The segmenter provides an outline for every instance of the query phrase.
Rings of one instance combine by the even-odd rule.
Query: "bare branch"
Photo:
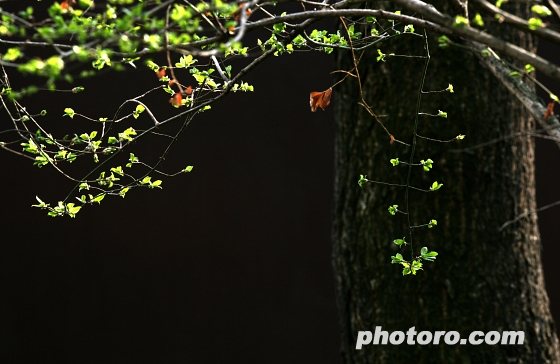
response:
[[[510,220],[504,223],[499,229],[499,231],[501,231],[508,226],[518,221],[522,218],[530,215],[544,210],[555,206],[560,205],[560,201],[556,201],[556,202],[549,204],[534,210],[528,211],[525,212],[517,216],[512,220]]]
[[[551,10],[556,21],[560,24],[560,11],[559,7],[555,4],[554,0],[546,0],[546,2],[550,10]]]

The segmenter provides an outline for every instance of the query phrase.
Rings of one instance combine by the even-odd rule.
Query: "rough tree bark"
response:
[[[411,185],[427,189],[435,179],[445,186],[436,193],[410,192],[411,221],[415,226],[436,218],[438,226],[432,229],[415,229],[413,233],[415,254],[424,246],[439,253],[436,263],[426,262],[418,275],[402,276],[402,266],[392,265],[390,256],[400,251],[392,240],[408,235],[405,215],[390,216],[387,207],[394,204],[404,207],[404,188],[367,184],[360,188],[357,183],[360,174],[367,174],[369,179],[394,183],[406,183],[407,168],[402,165],[393,168],[388,160],[397,157],[408,162],[410,148],[396,143],[390,144],[386,133],[357,102],[359,98],[357,81],[345,82],[335,90],[335,111],[337,122],[335,196],[334,200],[333,255],[342,333],[342,353],[345,363],[560,363],[560,351],[545,289],[541,264],[541,248],[536,216],[529,216],[499,232],[500,226],[520,213],[535,208],[534,145],[530,137],[513,138],[482,148],[458,152],[451,149],[463,148],[516,132],[535,129],[534,122],[502,85],[466,50],[453,47],[442,49],[437,47],[437,34],[429,34],[431,57],[424,90],[443,90],[452,82],[456,93],[423,94],[421,111],[434,114],[441,110],[448,112],[449,119],[420,116],[419,135],[445,140],[465,133],[465,141],[443,144],[418,139],[415,162],[428,158],[434,159],[434,170],[425,173],[420,166],[413,170]],[[377,48],[370,48],[362,60],[360,67],[366,100],[377,114],[386,115],[382,121],[396,138],[411,143],[414,123],[416,95],[421,79],[424,59],[392,57],[385,62],[376,62]],[[357,333],[361,330],[374,330],[377,325],[388,331],[406,331],[414,325],[418,331],[458,331],[464,339],[473,331],[522,330],[526,335],[524,345],[406,345],[369,345],[360,350],[355,349]],[[423,39],[413,36],[404,36],[379,46],[384,53],[424,55]],[[492,27],[491,31],[528,49],[534,49],[533,39],[514,30]],[[349,52],[337,52],[337,69],[351,70],[352,64]],[[520,15],[527,14],[527,5],[517,2],[506,9]]]

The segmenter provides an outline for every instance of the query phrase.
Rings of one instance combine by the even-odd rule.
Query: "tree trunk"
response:
[[[535,208],[534,145],[530,137],[510,138],[481,148],[461,151],[452,150],[472,146],[517,132],[534,130],[534,122],[503,86],[480,64],[472,53],[459,47],[437,48],[437,34],[428,34],[431,57],[424,90],[444,90],[451,82],[456,92],[422,94],[421,111],[435,115],[440,110],[448,112],[449,118],[419,116],[418,135],[441,140],[449,140],[460,134],[466,135],[466,140],[443,144],[418,138],[414,162],[431,157],[435,166],[429,173],[416,166],[412,169],[411,185],[427,190],[434,180],[444,184],[442,189],[432,193],[410,190],[410,218],[413,225],[425,224],[435,218],[439,224],[431,229],[413,229],[413,247],[415,257],[424,246],[440,254],[434,263],[424,262],[424,269],[416,275],[402,276],[402,265],[391,264],[391,257],[400,251],[406,258],[410,257],[410,245],[399,249],[392,240],[405,236],[410,241],[405,214],[390,215],[386,208],[395,204],[405,208],[405,188],[369,183],[360,188],[357,184],[360,174],[368,175],[368,179],[405,185],[408,169],[403,164],[393,167],[389,161],[393,157],[407,162],[412,148],[396,143],[391,144],[383,128],[359,104],[359,88],[355,79],[347,80],[335,89],[335,112],[337,120],[335,196],[334,200],[333,255],[342,333],[342,354],[346,363],[560,363],[560,351],[544,285],[540,254],[541,248],[536,216],[525,217],[499,231],[501,225],[521,213]],[[386,62],[376,62],[377,49],[370,47],[361,60],[360,71],[365,99],[389,130],[398,139],[411,144],[416,108],[416,100],[425,60],[420,58],[388,57]],[[473,331],[525,331],[524,345],[445,345],[406,345],[366,345],[360,350],[355,350],[358,331],[374,331],[377,325],[385,331],[405,331],[414,326],[417,331],[458,331],[464,339]],[[424,41],[420,37],[406,35],[378,45],[383,52],[404,55],[424,55]],[[528,49],[534,49],[533,40],[520,32],[489,26],[491,31]],[[337,52],[337,69],[351,70],[353,66],[350,52]],[[526,3],[511,4],[506,10],[522,15],[528,12]]]

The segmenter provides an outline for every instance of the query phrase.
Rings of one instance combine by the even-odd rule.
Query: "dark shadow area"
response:
[[[339,334],[332,268],[330,235],[333,170],[333,112],[309,112],[309,91],[327,89],[331,84],[332,58],[324,54],[299,53],[269,60],[244,79],[255,87],[256,93],[234,93],[192,122],[161,167],[171,173],[193,164],[193,172],[163,179],[163,190],[132,189],[125,198],[107,197],[100,206],[86,206],[75,219],[47,217],[46,211],[31,208],[35,195],[52,204],[64,198],[73,185],[49,167],[38,169],[28,160],[4,152],[0,154],[2,170],[0,204],[3,208],[1,231],[0,262],[2,281],[0,307],[0,353],[2,363],[50,362],[65,363],[157,363],[339,363]],[[45,126],[54,130],[92,131],[95,125],[82,119],[62,117],[65,106],[95,118],[112,116],[118,101],[159,84],[153,72],[141,65],[133,84],[127,74],[111,74],[84,83],[86,92],[60,100],[60,94],[39,93],[28,106],[36,111],[48,109]],[[141,160],[155,159],[164,144],[156,138],[151,143],[140,142],[133,150]],[[164,115],[176,112],[164,94],[154,112]],[[80,177],[79,166],[72,166]],[[134,125],[132,119],[122,127]]]

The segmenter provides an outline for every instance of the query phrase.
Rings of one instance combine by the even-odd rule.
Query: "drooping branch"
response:
[[[543,127],[547,134],[554,138],[560,148],[560,122],[555,115],[551,115],[545,119],[544,116],[546,112],[546,106],[542,104],[538,97],[528,86],[522,79],[511,77],[511,71],[495,55],[485,56],[479,51],[475,53],[478,58],[507,89],[520,101],[535,120]],[[471,46],[475,49],[480,50],[484,49],[484,46],[475,42],[471,42]]]

